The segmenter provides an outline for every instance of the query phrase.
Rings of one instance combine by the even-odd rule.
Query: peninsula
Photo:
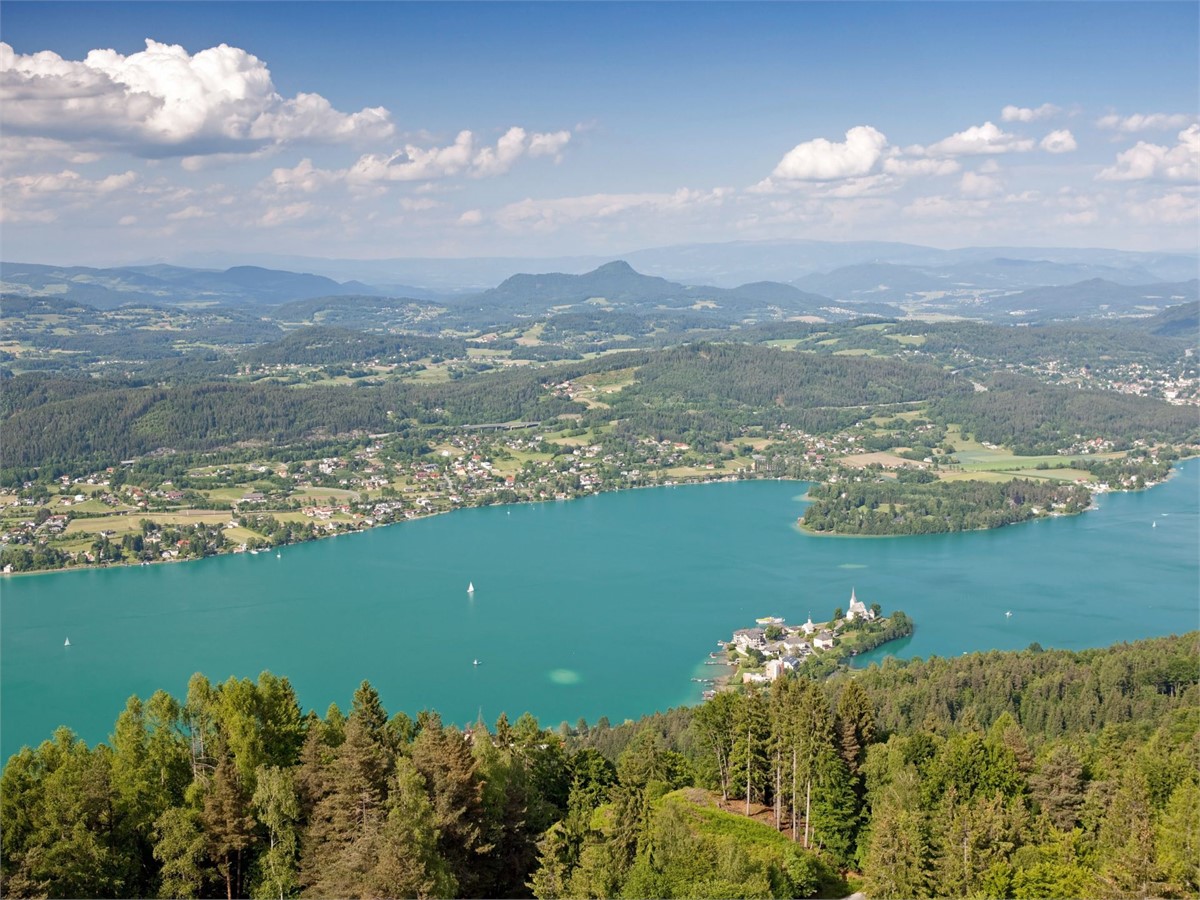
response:
[[[718,642],[733,670],[730,676],[718,680],[720,686],[768,684],[791,672],[814,678],[828,677],[848,658],[892,640],[913,634],[913,621],[899,609],[886,618],[879,603],[864,604],[852,589],[847,609],[836,608],[828,621],[815,623],[810,615],[802,625],[788,625],[783,617],[768,616],[756,619],[756,627],[734,630],[731,640]],[[706,700],[715,694],[716,688],[705,692]]]

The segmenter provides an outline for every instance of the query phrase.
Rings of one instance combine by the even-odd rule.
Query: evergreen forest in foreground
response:
[[[605,720],[547,730],[528,714],[459,730],[432,712],[388,715],[376,691],[364,681],[347,711],[303,714],[288,679],[269,674],[214,685],[197,673],[182,701],[162,691],[129,701],[107,742],[90,748],[67,728],[9,758],[0,781],[1,893],[10,897],[749,897],[842,896],[857,888],[871,897],[1195,897],[1200,889],[1200,636],[1195,633],[1096,650],[989,652],[948,659],[895,661],[819,682],[789,677],[763,690],[722,693],[700,707],[677,709],[613,727]]]

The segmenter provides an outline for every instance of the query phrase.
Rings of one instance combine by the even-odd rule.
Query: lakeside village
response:
[[[704,691],[705,700],[711,698],[719,690],[737,686],[769,684],[790,671],[810,677],[826,677],[847,659],[890,641],[913,634],[913,622],[905,613],[898,610],[885,618],[879,603],[866,606],[852,589],[848,607],[844,612],[839,606],[828,621],[815,624],[810,613],[807,621],[800,625],[787,625],[784,618],[769,616],[756,619],[756,627],[735,630],[730,640],[716,642],[723,652],[711,653],[707,664],[729,666],[734,670],[724,677],[710,680],[714,688]]]
[[[552,431],[536,421],[452,429],[415,440],[402,434],[348,436],[334,454],[313,457],[285,449],[274,458],[253,449],[196,454],[161,451],[95,471],[57,474],[54,479],[0,487],[0,571],[6,574],[68,567],[157,562],[200,558],[222,553],[252,552],[472,506],[568,499],[610,490],[699,482],[786,477],[831,483],[870,480],[900,466],[938,470],[955,462],[946,429],[921,421],[907,422],[904,438],[873,439],[869,422],[823,437],[782,424],[774,429],[751,429],[739,438],[704,449],[680,442],[623,434],[611,427],[575,428],[559,420]],[[1164,478],[1175,455],[1136,441],[1130,457],[1109,460],[1114,445],[1097,439],[1059,451],[1093,459],[1093,463],[1070,462],[1073,476],[1091,491],[1144,488]],[[913,450],[877,453],[898,440]],[[204,456],[227,457],[214,464]]]

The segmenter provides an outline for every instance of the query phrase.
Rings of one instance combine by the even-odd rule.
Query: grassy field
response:
[[[335,501],[353,501],[359,499],[359,492],[352,490],[318,487],[301,489],[292,495],[293,499],[298,499],[302,501],[318,502]]]
[[[919,346],[926,343],[926,335],[888,334],[884,336],[901,344],[913,346]]]

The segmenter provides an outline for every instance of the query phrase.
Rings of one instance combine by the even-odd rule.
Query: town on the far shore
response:
[[[829,674],[845,659],[874,648],[887,641],[910,635],[913,628],[912,621],[900,610],[885,618],[879,603],[864,604],[852,587],[848,606],[844,611],[839,606],[828,621],[814,622],[810,611],[807,621],[799,625],[788,625],[783,617],[767,616],[756,619],[756,627],[736,630],[729,641],[717,641],[724,653],[710,653],[710,663],[734,665],[735,670],[729,678],[716,679],[718,686],[768,684],[790,672],[818,676]],[[706,699],[715,693],[715,689],[703,692]]]

